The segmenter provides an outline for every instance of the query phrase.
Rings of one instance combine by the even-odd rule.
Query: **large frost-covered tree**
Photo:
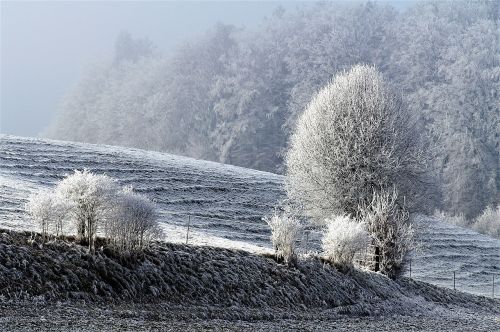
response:
[[[420,135],[410,114],[401,98],[391,91],[381,75],[373,66],[357,65],[349,71],[339,75],[316,95],[298,120],[296,130],[291,138],[289,150],[286,157],[287,191],[290,197],[300,204],[309,216],[321,220],[333,214],[347,214],[355,218],[359,211],[359,206],[371,201],[373,193],[394,186],[408,201],[407,205],[413,209],[423,208],[423,194],[427,185],[425,178],[427,158],[420,142]]]

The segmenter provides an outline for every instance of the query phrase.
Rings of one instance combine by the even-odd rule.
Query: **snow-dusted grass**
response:
[[[18,230],[36,230],[36,224],[24,213],[24,205],[32,192],[36,192],[43,188],[51,189],[65,174],[72,173],[74,169],[86,169],[116,178],[121,185],[130,185],[156,203],[159,211],[159,220],[167,242],[181,244],[186,242],[188,215],[191,215],[189,244],[221,247],[268,254],[272,253],[269,227],[261,218],[272,212],[274,206],[285,195],[282,187],[283,176],[161,153],[117,147],[25,138],[0,135],[0,227]],[[456,289],[491,296],[492,275],[498,272],[500,265],[500,241],[466,229],[440,222],[441,219],[421,217],[416,231],[420,247],[412,256],[412,278],[446,287],[453,287],[453,271],[456,271]],[[301,239],[299,251],[321,251],[322,232],[307,229],[307,238]],[[410,275],[407,268],[405,275]]]
[[[220,239],[221,244],[238,242],[245,247],[250,243],[253,247],[270,248],[270,229],[261,218],[271,212],[275,204],[284,194],[282,187],[282,177],[278,175],[221,164],[155,152],[117,147],[14,137],[0,135],[0,225],[29,230],[32,229],[32,222],[22,210],[31,192],[36,192],[42,187],[52,187],[67,174],[72,173],[74,169],[88,169],[97,174],[105,174],[116,179],[120,185],[130,185],[138,192],[146,196],[157,204],[159,211],[159,222],[180,231],[165,234],[165,240],[176,242],[185,241],[185,229],[190,215],[192,236],[190,242],[200,239],[202,243],[207,243],[203,236]]]
[[[446,223],[441,220],[427,217],[417,217],[415,223],[418,248],[411,254],[412,278],[448,288],[453,288],[453,274],[455,273],[455,285],[457,290],[464,291],[491,297],[493,276],[495,276],[496,284],[495,298],[500,298],[498,287],[500,260],[500,240],[483,235],[469,229],[459,227]],[[409,268],[407,267],[405,275],[409,276]]]
[[[370,331],[454,332],[461,331],[490,332],[499,330],[500,322],[494,315],[480,313],[470,310],[461,310],[455,307],[444,315],[438,315],[431,311],[424,315],[414,316],[401,315],[379,316],[352,316],[338,314],[329,309],[321,310],[316,309],[308,310],[273,309],[275,310],[232,306],[228,308],[174,305],[169,303],[137,304],[130,303],[114,305],[108,304],[103,306],[78,303],[51,304],[41,303],[0,303],[0,311],[3,315],[0,319],[1,332],[32,332],[35,325],[39,331],[66,332],[70,326],[72,331],[121,331],[126,330],[135,332],[166,331],[234,331],[242,332],[269,331],[334,331],[339,332]]]
[[[186,306],[232,308],[248,307],[265,311],[271,309],[311,309],[331,310],[330,314],[367,315],[384,315],[401,314],[408,315],[445,313],[449,306],[479,310],[484,313],[500,314],[500,301],[448,290],[404,278],[395,282],[380,274],[353,270],[344,273],[318,259],[299,260],[294,267],[279,264],[273,259],[241,251],[210,247],[201,247],[162,243],[145,250],[143,254],[131,257],[118,256],[106,249],[96,251],[96,255],[89,255],[86,248],[72,242],[57,241],[43,245],[29,233],[19,233],[2,230],[0,234],[0,259],[3,263],[0,272],[0,297],[5,301],[27,299],[40,302],[77,299],[89,301],[146,302],[161,302]]]

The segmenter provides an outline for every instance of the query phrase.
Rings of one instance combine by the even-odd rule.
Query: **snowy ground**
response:
[[[261,219],[283,195],[283,178],[279,175],[166,154],[126,148],[4,136],[0,136],[0,227],[29,230],[34,227],[23,211],[23,205],[31,192],[50,186],[73,170],[87,168],[95,172],[104,173],[118,179],[122,185],[131,185],[154,200],[159,206],[162,224],[166,231],[168,242],[185,242],[188,216],[191,218],[190,243],[236,248],[257,252],[270,251],[268,227]],[[500,282],[500,241],[464,229],[423,217],[420,230],[421,246],[412,258],[412,278],[452,288],[454,270],[456,277],[455,285],[457,289],[491,297],[493,274]],[[496,297],[500,297],[500,286],[496,286]],[[313,241],[319,237],[312,233],[309,240]],[[308,247],[314,247],[315,243],[308,243]]]

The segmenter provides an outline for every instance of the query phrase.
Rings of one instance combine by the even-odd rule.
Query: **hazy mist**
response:
[[[116,38],[121,31],[125,30],[135,37],[150,39],[163,53],[168,53],[184,42],[202,33],[218,22],[240,26],[252,27],[258,24],[278,6],[290,9],[302,4],[298,2],[110,2],[25,2],[1,1],[1,78],[0,133],[27,136],[36,136],[50,123],[61,99],[78,77],[85,66],[108,57],[112,52]]]

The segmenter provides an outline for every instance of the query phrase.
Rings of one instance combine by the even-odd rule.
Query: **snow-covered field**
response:
[[[258,252],[270,251],[269,228],[260,218],[270,212],[275,203],[283,196],[283,177],[274,174],[154,152],[127,148],[5,136],[0,136],[0,227],[21,230],[35,227],[23,212],[23,206],[30,194],[42,187],[50,186],[73,170],[86,168],[98,173],[104,173],[117,179],[123,185],[131,185],[137,190],[147,195],[159,205],[162,224],[166,231],[168,242],[185,242],[188,218],[190,222],[189,243],[237,248]],[[421,218],[419,234],[421,241],[420,249],[412,256],[412,278],[447,287],[453,288],[453,273],[455,270],[457,289],[491,297],[493,274],[500,281],[500,240],[493,239],[474,232],[427,218]],[[496,297],[500,297],[500,286],[496,287]]]

